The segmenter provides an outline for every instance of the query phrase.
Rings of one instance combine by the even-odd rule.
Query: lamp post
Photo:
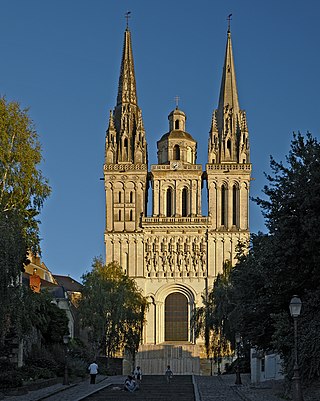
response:
[[[242,384],[241,380],[240,371],[240,349],[241,337],[240,333],[236,333],[235,337],[237,354],[237,358],[236,375],[236,379],[235,383],[236,385],[240,385]]]
[[[294,295],[291,300],[289,305],[290,313],[293,319],[294,323],[294,374],[292,379],[293,389],[293,401],[303,401],[303,398],[300,377],[299,373],[298,360],[298,346],[297,337],[298,339],[297,332],[297,319],[300,315],[302,303],[298,296]]]
[[[63,336],[64,350],[64,357],[65,355],[64,364],[64,372],[63,385],[69,385],[68,368],[68,362],[67,358],[68,352],[68,345],[70,337],[68,335],[64,335],[66,336]]]

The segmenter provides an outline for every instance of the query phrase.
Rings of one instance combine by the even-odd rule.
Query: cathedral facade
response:
[[[106,249],[106,263],[117,261],[128,276],[133,277],[150,303],[141,347],[137,356],[137,362],[147,374],[163,373],[168,363],[176,373],[206,373],[202,341],[194,338],[191,322],[193,311],[202,304],[202,295],[210,290],[218,273],[222,271],[224,263],[228,261],[235,263],[236,247],[239,242],[247,242],[249,238],[249,191],[251,171],[248,130],[245,112],[239,106],[230,29],[228,30],[225,56],[218,108],[212,112],[211,126],[209,120],[208,156],[205,167],[197,163],[197,142],[187,130],[185,113],[177,107],[168,116],[169,124],[168,131],[161,136],[157,143],[157,163],[148,168],[147,143],[141,110],[138,105],[130,29],[126,28],[125,33],[116,107],[110,112],[109,123],[106,133],[104,173],[106,200],[106,225],[104,237]],[[152,202],[152,214],[147,216],[147,202]],[[208,196],[202,200],[202,189],[205,182]],[[202,202],[207,202],[207,215],[202,214]],[[151,185],[152,199],[148,199],[148,189]]]

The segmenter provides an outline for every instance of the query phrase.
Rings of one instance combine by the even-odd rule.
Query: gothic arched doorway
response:
[[[180,293],[176,292],[168,295],[165,301],[165,341],[188,341],[188,302],[186,296]]]

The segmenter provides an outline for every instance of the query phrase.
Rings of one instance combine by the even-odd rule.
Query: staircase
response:
[[[96,401],[101,400],[105,401],[110,400],[116,401],[131,400],[136,399],[136,401],[195,401],[194,393],[194,389],[192,381],[192,376],[174,376],[169,384],[167,382],[165,376],[149,375],[151,376],[144,376],[140,386],[140,389],[132,393],[123,390],[123,388],[119,389],[119,386],[113,385],[98,392],[86,398],[86,400]]]

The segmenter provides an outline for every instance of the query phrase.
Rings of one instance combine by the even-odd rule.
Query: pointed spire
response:
[[[219,110],[222,111],[227,105],[232,108],[234,113],[239,113],[239,104],[237,88],[234,62],[232,46],[230,27],[229,27],[227,35],[227,40],[225,58],[220,92],[219,103]]]
[[[124,41],[120,75],[118,88],[117,105],[127,103],[137,105],[137,100],[136,85],[134,67],[131,39],[131,34],[129,29],[127,25],[124,35]]]
[[[210,132],[208,148],[208,163],[249,163],[249,150],[248,131],[244,111],[240,110],[237,87],[230,28],[231,13],[228,17],[228,23],[227,40],[223,70],[219,100],[218,109],[214,111],[214,116]]]
[[[124,39],[117,98],[117,103],[112,116],[110,115],[108,132],[116,132],[112,136],[113,141],[116,137],[116,142],[115,146],[117,149],[113,163],[147,164],[147,148],[141,110],[138,105],[136,89],[136,83],[131,38],[131,34],[128,25],[128,20],[130,12],[126,13],[127,25],[124,35]]]

